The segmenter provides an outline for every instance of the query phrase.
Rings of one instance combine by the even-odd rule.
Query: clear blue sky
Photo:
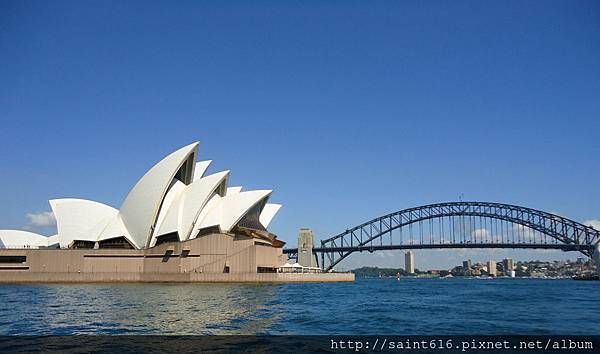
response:
[[[200,157],[214,160],[212,171],[232,169],[232,185],[242,184],[245,189],[274,188],[272,201],[284,204],[271,229],[294,246],[299,227],[311,227],[323,238],[381,214],[431,202],[463,199],[507,202],[555,212],[580,221],[600,219],[600,3],[592,1],[318,1],[212,2],[192,1],[0,1],[0,228],[29,228],[26,214],[49,211],[48,198],[77,197],[92,199],[119,207],[129,189],[151,165],[176,148],[200,140]],[[438,266],[439,257],[422,256],[423,264]],[[393,256],[385,264],[400,264],[402,258]],[[364,259],[368,264],[385,256]]]

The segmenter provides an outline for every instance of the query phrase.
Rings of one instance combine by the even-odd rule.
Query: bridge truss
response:
[[[403,210],[373,219],[322,241],[320,247],[313,248],[322,269],[329,271],[340,262],[354,252],[386,250],[415,249],[472,248],[495,248],[556,249],[566,251],[578,251],[588,256],[592,255],[594,245],[600,241],[600,231],[564,217],[534,209],[506,204],[483,202],[464,202],[460,201],[426,205]],[[287,249],[283,251],[291,258],[297,258],[298,249]]]

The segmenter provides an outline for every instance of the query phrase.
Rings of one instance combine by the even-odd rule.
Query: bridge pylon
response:
[[[318,266],[317,258],[313,250],[315,246],[314,236],[314,232],[310,229],[306,228],[302,228],[299,232],[298,241],[298,246],[297,261],[301,266],[306,267],[311,267],[313,268]]]

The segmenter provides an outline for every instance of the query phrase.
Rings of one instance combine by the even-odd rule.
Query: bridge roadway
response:
[[[491,243],[459,243],[455,244],[432,244],[378,245],[351,246],[337,247],[314,247],[312,252],[317,253],[344,252],[360,252],[367,251],[369,252],[385,250],[401,250],[424,249],[445,249],[468,248],[476,249],[477,248],[483,249],[496,248],[529,249],[549,249],[567,251],[592,251],[594,247],[590,245],[572,244],[547,244]],[[283,254],[297,255],[298,249],[296,248],[283,249]]]

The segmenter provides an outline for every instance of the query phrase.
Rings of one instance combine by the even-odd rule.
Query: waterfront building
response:
[[[514,268],[513,260],[510,258],[505,258],[503,261],[503,266],[504,270],[507,275],[510,275]]]
[[[267,229],[281,205],[269,203],[272,190],[242,191],[240,186],[228,186],[230,170],[205,175],[211,160],[196,162],[199,143],[195,142],[171,153],[148,170],[130,191],[119,209],[96,201],[69,198],[49,200],[57,225],[58,234],[49,237],[26,231],[0,229],[0,282],[20,282],[55,281],[64,282],[107,281],[302,281],[307,280],[294,275],[278,275],[279,268],[289,260],[282,250],[285,243]],[[353,280],[353,276],[322,275],[318,280]]]
[[[317,267],[317,261],[316,256],[313,252],[314,244],[314,235],[313,231],[307,228],[303,228],[299,230],[298,241],[298,264],[304,267],[310,267],[312,268]]]
[[[492,260],[489,260],[487,263],[487,271],[490,276],[497,276],[497,274],[496,261]]]
[[[146,173],[129,192],[120,209],[91,200],[69,198],[49,200],[57,225],[58,235],[49,237],[16,230],[0,230],[0,237],[5,248],[26,246],[32,248],[56,246],[62,248],[87,249],[119,248],[126,249],[147,249],[167,242],[186,241],[211,233],[251,234],[256,232],[269,243],[282,246],[266,228],[282,205],[268,203],[272,190],[241,191],[241,187],[228,187],[229,170],[204,176],[212,160],[196,162],[199,143],[194,143],[180,149],[166,157],[150,169]]]
[[[465,272],[472,269],[472,262],[470,259],[468,260],[463,261],[463,269],[464,267]]]
[[[415,272],[415,256],[413,252],[409,251],[405,253],[405,271],[409,274],[414,274]]]

